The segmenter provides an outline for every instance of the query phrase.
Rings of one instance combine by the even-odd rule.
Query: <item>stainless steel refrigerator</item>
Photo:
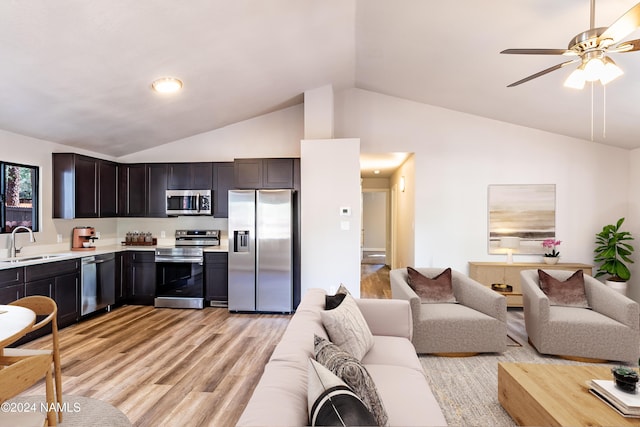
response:
[[[293,311],[293,231],[294,227],[293,190],[229,190],[228,223],[229,249],[228,260],[228,307],[230,311],[253,312],[277,312],[288,313]]]

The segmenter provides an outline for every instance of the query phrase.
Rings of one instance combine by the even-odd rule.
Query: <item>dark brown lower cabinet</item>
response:
[[[205,300],[213,306],[226,306],[228,302],[228,254],[221,252],[219,253],[205,253]]]
[[[20,267],[21,268],[15,268],[3,270],[0,270],[0,304],[7,304],[23,297],[24,295],[24,268]]]
[[[156,276],[155,253],[152,251],[133,251],[126,253],[127,259],[127,287],[128,293],[127,300],[129,304],[148,305],[154,305],[156,282]]]

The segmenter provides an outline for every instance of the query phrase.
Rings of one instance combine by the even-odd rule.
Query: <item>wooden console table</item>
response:
[[[473,279],[489,287],[495,283],[507,284],[513,287],[511,295],[507,295],[507,307],[522,307],[522,293],[520,285],[520,271],[529,269],[558,270],[567,270],[572,271],[583,270],[584,274],[592,275],[592,265],[573,263],[559,263],[554,265],[550,265],[545,263],[513,263],[511,264],[499,262],[469,262],[469,276]]]

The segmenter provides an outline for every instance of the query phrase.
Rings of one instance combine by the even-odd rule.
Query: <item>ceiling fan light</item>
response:
[[[603,62],[600,58],[590,58],[584,66],[584,77],[586,81],[594,81],[600,79],[605,66]]]
[[[601,74],[600,78],[601,84],[605,85],[619,77],[624,74],[623,70],[611,59],[608,57],[604,57],[604,63],[605,65]]]
[[[564,83],[564,86],[569,88],[576,89],[580,90],[584,88],[585,82],[585,74],[582,64],[572,72],[567,78]]]

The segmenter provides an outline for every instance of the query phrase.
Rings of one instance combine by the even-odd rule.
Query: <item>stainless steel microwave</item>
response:
[[[166,215],[212,215],[213,202],[211,190],[166,190]]]

